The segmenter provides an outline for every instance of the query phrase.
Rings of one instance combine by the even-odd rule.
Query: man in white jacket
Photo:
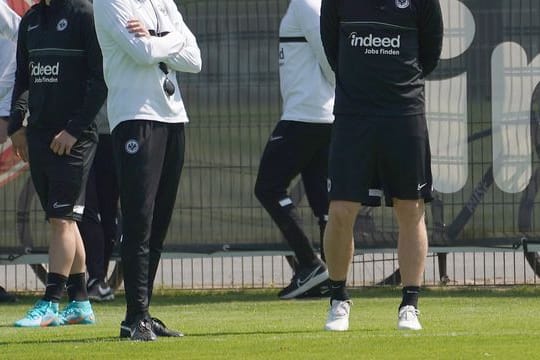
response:
[[[0,144],[3,144],[7,139],[7,131],[9,116],[9,112],[11,101],[11,96],[13,87],[16,64],[15,60],[16,48],[16,42],[20,17],[6,4],[4,0],[0,0]],[[4,288],[0,286],[0,302],[13,302],[17,298],[11,294],[6,292]]]
[[[4,143],[7,139],[7,130],[12,92],[15,76],[16,61],[15,60],[17,35],[20,18],[5,2],[4,0],[0,0],[0,144]]]
[[[119,181],[120,197],[123,218],[122,257],[127,308],[125,320],[121,324],[120,336],[143,341],[155,340],[156,336],[181,336],[181,333],[167,329],[161,321],[150,316],[149,307],[154,279],[160,259],[163,242],[170,222],[184,159],[184,125],[188,120],[175,74],[176,71],[196,73],[201,70],[201,56],[195,37],[184,22],[173,0],[94,0],[96,31],[103,54],[105,79],[108,87],[108,117],[112,133],[114,154]]]

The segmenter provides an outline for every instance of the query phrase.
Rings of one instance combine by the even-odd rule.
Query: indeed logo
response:
[[[351,46],[358,47],[373,47],[400,48],[400,35],[393,37],[381,37],[373,36],[373,34],[370,34],[364,37],[358,35],[355,31],[348,36],[351,40]]]
[[[356,47],[361,47],[365,48],[364,54],[369,55],[389,55],[396,56],[400,54],[399,47],[400,49],[400,34],[395,37],[383,37],[373,36],[373,33],[366,36],[359,36],[356,32],[352,32],[349,36],[351,46]]]
[[[42,65],[40,62],[36,63],[30,62],[30,72],[32,77],[34,77],[34,83],[51,82],[58,82],[59,68],[60,65],[58,61],[55,65]]]
[[[38,62],[37,64],[33,63],[30,63],[31,71],[31,75],[34,76],[40,76],[44,75],[48,76],[52,75],[54,76],[58,76],[59,72],[59,62],[56,63],[56,65],[42,65]]]

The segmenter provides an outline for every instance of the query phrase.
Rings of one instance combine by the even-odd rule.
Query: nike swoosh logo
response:
[[[105,288],[101,287],[101,285],[99,285],[98,287],[98,291],[102,297],[103,296],[104,296],[109,294],[109,290]]]
[[[56,202],[53,204],[53,208],[55,209],[71,206],[71,204],[65,203],[61,204],[61,203]]]
[[[417,191],[423,190],[421,189],[423,188],[428,184],[426,183],[422,184],[418,184],[417,187]]]
[[[283,138],[283,136],[271,136],[269,139],[270,143],[272,141],[278,140]]]
[[[121,325],[121,329],[127,331],[131,334],[131,329],[130,327],[125,325]]]
[[[304,280],[300,279],[297,280],[297,286],[300,287],[312,278],[315,274],[320,268],[320,266],[319,266],[311,272]]]
[[[320,287],[320,293],[324,295],[325,294],[326,294],[330,292],[330,289],[327,287]]]
[[[29,25],[27,29],[28,32],[33,30],[39,27],[39,24],[35,25]]]

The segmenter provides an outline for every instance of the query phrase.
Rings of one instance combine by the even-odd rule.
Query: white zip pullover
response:
[[[94,0],[94,15],[97,35],[103,55],[105,79],[108,87],[107,109],[111,131],[122,121],[139,119],[171,123],[188,122],[188,118],[184,107],[176,77],[175,71],[198,73],[201,69],[201,56],[195,37],[184,22],[173,0]],[[164,37],[136,37],[126,30],[127,20],[138,19],[144,23],[147,29],[153,30],[157,33],[170,32]],[[163,90],[164,73],[158,67],[159,62],[165,62],[170,70],[168,77],[174,84],[176,88],[174,95],[168,97]]]
[[[320,16],[321,0],[291,0],[286,13],[282,19],[279,30],[280,42],[279,58],[280,70],[280,86],[283,103],[283,109],[281,120],[287,120],[318,123],[332,123],[334,118],[333,113],[335,77],[326,58],[322,45],[320,33]]]
[[[5,0],[0,0],[0,37],[11,41],[15,43],[17,39],[18,29],[20,19],[19,15],[8,6]]]
[[[15,58],[16,54],[16,44],[20,17],[6,4],[4,0],[0,0],[0,117],[8,117],[10,112],[11,100],[12,92],[15,78],[16,62]]]

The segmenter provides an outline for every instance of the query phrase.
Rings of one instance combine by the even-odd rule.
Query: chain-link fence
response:
[[[534,282],[528,270],[521,271],[524,257],[521,253],[508,252],[514,243],[525,239],[528,244],[540,241],[537,191],[540,182],[539,153],[540,91],[536,91],[540,75],[540,2],[531,0],[512,1],[508,0],[441,0],[445,24],[445,40],[440,65],[428,81],[426,93],[436,199],[428,210],[427,218],[431,245],[449,247],[448,269],[459,267],[449,278],[460,283],[508,281],[500,274],[510,255],[515,279],[526,283]],[[164,260],[163,285],[178,287],[271,286],[285,283],[290,277],[288,266],[284,266],[282,256],[232,256],[270,251],[281,254],[288,250],[277,228],[253,195],[253,187],[261,151],[281,111],[278,77],[278,26],[288,4],[287,0],[186,0],[179,3],[186,21],[198,39],[204,63],[201,74],[179,74],[183,95],[191,121],[187,128],[186,163],[166,245],[167,254],[212,254],[220,256]],[[42,212],[23,166],[14,158],[9,145],[3,145],[0,159],[0,257],[5,264],[17,258],[36,262],[34,254],[46,253],[48,237]],[[395,261],[378,261],[378,256],[392,256],[382,250],[395,247],[396,227],[390,208],[362,209],[355,226],[355,240],[358,248],[379,253],[360,255],[351,275],[357,285],[372,284],[396,270]],[[319,246],[319,229],[302,195],[301,184],[295,184],[293,191],[306,226],[313,239],[315,248]],[[20,288],[19,278],[32,274],[21,265],[0,268],[0,280]],[[494,253],[454,252],[457,246],[499,247]],[[440,280],[438,264],[426,270],[426,278],[435,284]],[[369,270],[379,263],[392,264],[377,271]],[[475,273],[479,267],[488,275],[478,278]],[[466,275],[472,265],[474,276]]]

